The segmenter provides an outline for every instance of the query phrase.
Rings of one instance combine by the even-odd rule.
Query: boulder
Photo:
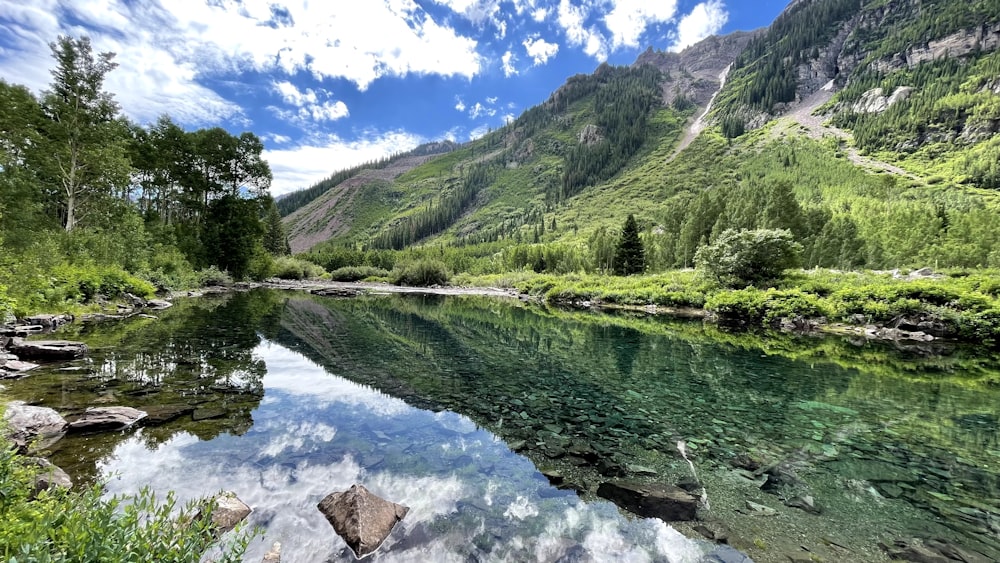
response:
[[[238,524],[249,516],[252,511],[251,508],[238,498],[235,493],[228,491],[224,491],[211,500],[211,520],[216,529],[217,534],[221,535],[233,529]]]
[[[43,458],[29,458],[27,461],[37,466],[39,470],[35,477],[35,482],[34,497],[43,491],[55,488],[71,489],[73,485],[72,480],[65,471]]]
[[[353,551],[357,558],[361,558],[375,551],[389,535],[396,524],[408,514],[409,508],[378,497],[359,484],[354,484],[348,491],[331,493],[318,504],[318,508],[337,533]]]
[[[39,325],[47,329],[53,329],[64,324],[72,322],[74,316],[67,314],[40,314],[24,318],[22,323],[30,325]]]
[[[37,448],[44,449],[64,436],[68,427],[67,421],[54,410],[50,408],[26,405],[23,401],[14,401],[7,404],[4,414],[4,420],[6,424],[9,438],[22,450],[34,441]]]
[[[16,337],[9,345],[9,350],[22,359],[57,360],[67,360],[81,358],[88,353],[88,346],[81,342],[53,340],[42,340],[26,341]]]
[[[897,540],[890,545],[882,543],[879,544],[888,556],[896,560],[907,561],[917,563],[986,563],[993,560],[984,555],[952,545],[942,540],[923,540],[915,538]]]
[[[690,521],[695,519],[698,502],[698,498],[677,487],[658,483],[645,484],[632,481],[601,482],[597,491],[598,496],[609,500],[624,509],[644,517],[656,517],[666,521]]]
[[[146,302],[145,307],[152,310],[163,310],[168,308],[172,306],[172,303],[164,300],[158,300],[154,299]]]
[[[147,416],[146,412],[129,407],[119,406],[112,406],[108,407],[90,407],[78,418],[70,422],[69,429],[74,432],[92,432],[118,430],[126,429]]]
[[[0,361],[0,379],[18,378],[24,376],[25,373],[38,367],[38,364],[16,360],[8,360],[6,361]]]

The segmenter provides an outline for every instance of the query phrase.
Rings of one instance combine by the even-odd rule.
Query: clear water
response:
[[[666,482],[691,479],[691,467],[676,450],[680,440],[706,489],[709,506],[703,517],[729,527],[730,541],[760,561],[778,561],[804,546],[828,560],[884,560],[876,544],[906,537],[939,537],[997,560],[1000,549],[1000,392],[996,358],[960,350],[898,350],[837,340],[724,334],[692,324],[659,319],[548,310],[512,301],[470,297],[380,296],[347,300],[262,291],[181,302],[154,320],[79,328],[67,336],[91,343],[92,359],[69,366],[52,366],[27,379],[7,383],[6,395],[50,406],[70,415],[97,404],[122,404],[149,409],[161,422],[132,432],[68,437],[58,444],[51,458],[80,479],[109,478],[108,493],[176,490],[181,500],[231,489],[255,509],[251,522],[265,529],[265,538],[252,546],[249,560],[257,560],[275,540],[283,543],[282,561],[354,560],[314,506],[324,495],[357,483],[412,510],[379,551],[379,560],[700,561],[713,546],[688,538],[660,521],[630,517],[592,494],[599,483],[618,473]],[[765,493],[740,466],[747,460],[780,467],[795,479]],[[812,496],[823,511],[818,516],[783,504],[795,496]],[[765,518],[746,509],[747,499],[776,509],[778,515]],[[563,476],[562,487],[554,487],[541,472]]]

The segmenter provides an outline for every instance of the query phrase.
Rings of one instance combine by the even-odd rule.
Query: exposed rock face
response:
[[[92,432],[116,430],[121,430],[129,427],[147,416],[146,412],[129,407],[119,406],[93,407],[87,409],[84,414],[69,423],[69,429],[74,432]]]
[[[600,142],[604,138],[597,126],[593,124],[588,124],[581,129],[578,140],[579,143],[588,146],[592,146]]]
[[[4,420],[7,425],[8,436],[22,451],[29,444],[37,440],[37,446],[43,449],[60,439],[67,432],[68,422],[54,410],[46,407],[29,406],[22,401],[14,401],[7,404],[4,414]]]
[[[211,519],[219,535],[223,534],[233,529],[238,524],[249,516],[252,511],[250,507],[240,500],[235,493],[228,491],[224,491],[211,501]]]
[[[705,106],[721,85],[720,77],[753,37],[759,34],[764,30],[750,32],[735,32],[727,35],[710,37],[677,53],[656,51],[651,48],[640,55],[635,62],[635,66],[647,64],[654,66],[670,76],[663,86],[663,99],[666,104],[671,104],[678,96],[682,96],[700,106]]]
[[[1000,23],[988,23],[977,27],[960,31],[947,36],[915,45],[903,52],[894,54],[890,57],[873,62],[872,67],[876,70],[886,73],[904,68],[913,68],[922,63],[947,58],[954,58],[963,57],[976,52],[988,52],[1000,48]]]
[[[695,520],[698,498],[677,487],[657,483],[645,484],[632,481],[602,482],[597,491],[598,495],[613,502],[624,509],[644,517],[655,517],[665,521],[688,521]]]
[[[938,539],[930,540],[914,539],[905,540],[896,540],[892,545],[880,544],[884,551],[894,560],[909,561],[919,563],[988,563],[991,559],[977,552],[967,550]]]
[[[84,357],[88,352],[87,344],[80,342],[53,340],[44,340],[26,341],[19,338],[14,338],[9,345],[9,351],[23,359],[56,360],[69,360]]]
[[[912,92],[912,88],[906,87],[899,87],[891,95],[885,96],[882,88],[876,88],[866,91],[858,101],[853,106],[853,111],[857,113],[881,113],[896,103],[908,98]]]
[[[318,504],[318,508],[332,526],[338,535],[342,537],[359,559],[375,551],[389,535],[396,524],[408,514],[409,508],[378,497],[359,484],[355,484],[348,491],[331,493]]]

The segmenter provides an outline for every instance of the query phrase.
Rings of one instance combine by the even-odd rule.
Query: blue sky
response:
[[[0,0],[0,78],[42,92],[50,81],[51,55],[48,44],[61,34],[90,36],[97,51],[113,51],[119,67],[107,76],[106,86],[132,120],[145,124],[166,113],[188,129],[220,125],[235,133],[250,130],[262,137],[275,178],[271,189],[275,196],[308,186],[337,170],[437,139],[468,141],[543,101],[571,75],[592,72],[599,63],[631,64],[644,49],[679,50],[710,35],[767,26],[786,5],[784,0],[108,0]]]

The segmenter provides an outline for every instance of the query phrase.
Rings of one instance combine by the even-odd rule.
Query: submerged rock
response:
[[[78,418],[69,423],[69,429],[74,432],[93,432],[126,429],[147,416],[146,412],[129,407],[121,406],[113,406],[109,407],[90,407]]]
[[[14,401],[7,404],[4,413],[8,436],[20,450],[26,449],[28,445],[33,443],[38,449],[43,449],[54,443],[64,436],[68,428],[68,422],[54,410],[50,408],[26,405],[23,401]]]
[[[320,502],[317,507],[338,534],[347,544],[359,559],[377,550],[388,536],[396,524],[408,514],[409,508],[378,497],[359,484],[354,484],[348,491],[331,493]]]
[[[269,551],[265,553],[261,563],[280,563],[281,542],[275,542]]]
[[[29,371],[39,367],[38,364],[16,360],[6,360],[4,361],[0,361],[0,379],[19,378],[24,376]]]
[[[698,502],[698,498],[675,486],[657,483],[640,483],[632,481],[601,482],[597,491],[598,496],[609,500],[624,509],[644,517],[655,517],[665,521],[689,521],[695,519]]]
[[[879,544],[888,556],[896,560],[909,561],[917,563],[952,563],[956,562],[969,563],[989,563],[992,559],[977,552],[961,548],[939,539],[923,540],[913,538],[906,540],[897,540],[891,545]]]

